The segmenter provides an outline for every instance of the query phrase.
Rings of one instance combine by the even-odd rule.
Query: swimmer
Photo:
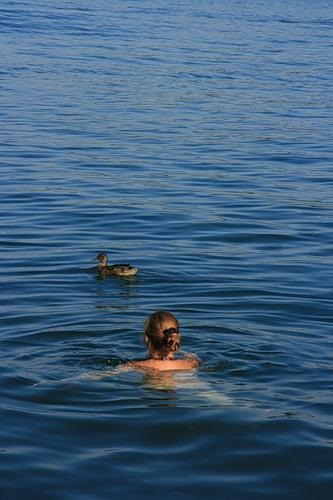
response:
[[[143,360],[127,362],[125,368],[140,369],[150,369],[159,371],[190,370],[198,367],[201,363],[199,359],[193,355],[189,355],[185,358],[181,359],[174,359],[176,353],[180,348],[181,339],[178,320],[170,312],[164,311],[157,311],[149,316],[144,325],[144,337],[148,350],[149,358]]]

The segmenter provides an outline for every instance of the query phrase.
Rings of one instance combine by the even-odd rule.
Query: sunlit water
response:
[[[177,1],[2,0],[0,9],[1,215],[1,426],[0,453],[1,499],[146,499],[157,495],[161,499],[329,499],[333,492],[332,303],[333,10],[331,1],[189,0]],[[148,314],[159,308],[170,309],[182,322],[183,350],[202,357],[202,368],[192,373],[143,374],[118,368],[126,360],[145,356],[141,327]],[[109,252],[112,262],[125,261],[141,268],[136,279],[98,279],[91,271],[93,257],[101,250]]]

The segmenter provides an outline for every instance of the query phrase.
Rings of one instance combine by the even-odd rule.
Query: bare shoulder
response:
[[[127,363],[123,365],[125,369],[152,370],[162,371],[189,370],[196,368],[202,363],[196,356],[190,355],[185,358],[177,360],[161,360],[149,359],[137,361],[132,361]]]

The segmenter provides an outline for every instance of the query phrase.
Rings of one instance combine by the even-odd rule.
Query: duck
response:
[[[128,277],[132,277],[136,275],[139,269],[129,264],[118,264],[108,265],[108,255],[104,252],[97,254],[94,260],[98,260],[100,263],[98,264],[96,269],[100,276],[111,276]]]

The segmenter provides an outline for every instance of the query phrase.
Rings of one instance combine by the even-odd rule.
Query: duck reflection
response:
[[[130,279],[118,278],[117,277],[112,280],[112,285],[110,288],[109,283],[106,283],[104,278],[96,276],[95,279],[96,280],[95,295],[98,302],[95,306],[98,309],[117,309],[121,310],[130,307],[130,303],[138,297],[139,292],[138,283],[138,279],[134,277]]]

